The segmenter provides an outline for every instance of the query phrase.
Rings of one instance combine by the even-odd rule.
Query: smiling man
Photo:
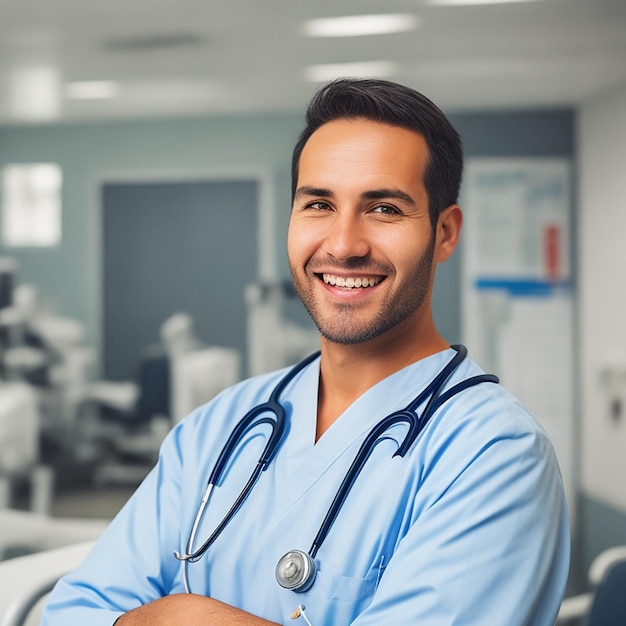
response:
[[[318,407],[318,437],[358,397],[378,381],[409,364],[450,347],[437,331],[431,314],[431,293],[436,263],[447,260],[456,245],[462,222],[461,211],[455,203],[444,208],[432,224],[424,175],[429,162],[429,151],[425,139],[412,130],[365,118],[337,118],[320,126],[308,139],[300,155],[288,241],[288,253],[295,288],[321,334],[324,355],[330,358],[322,358],[322,387]]]
[[[544,432],[522,405],[468,359],[463,346],[450,346],[438,332],[430,309],[435,267],[453,254],[461,231],[462,213],[457,203],[462,170],[461,139],[440,110],[422,94],[387,81],[340,80],[321,88],[308,109],[306,126],[293,153],[293,203],[288,236],[288,255],[294,286],[321,334],[321,352],[295,368],[243,381],[188,417],[166,438],[158,464],[111,525],[82,566],[59,582],[47,605],[42,625],[220,625],[307,624],[311,626],[386,626],[390,624],[522,626],[552,626],[565,588],[569,561],[569,531],[563,488],[553,449]]]
[[[333,343],[358,344],[377,338],[418,312],[428,314],[428,298],[434,270],[435,234],[428,215],[428,196],[422,179],[428,159],[428,150],[423,138],[408,130],[368,120],[337,120],[326,124],[309,139],[301,155],[298,180],[289,232],[289,255],[294,283],[301,298],[325,339]],[[444,222],[451,241],[441,242],[450,253],[460,228],[461,216],[458,207],[450,207]],[[414,328],[422,335],[423,329]]]

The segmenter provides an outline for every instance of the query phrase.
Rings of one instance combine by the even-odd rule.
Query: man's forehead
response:
[[[416,172],[422,172],[429,158],[429,152],[424,138],[416,132],[400,127],[361,118],[347,119],[342,118],[322,125],[309,139],[302,151],[299,164],[298,185],[319,185],[320,181],[315,176],[312,180],[308,177],[323,174],[334,179],[342,173],[352,176],[358,174],[361,178],[384,176],[391,178],[410,172],[410,178],[414,177]],[[385,187],[394,186],[390,181],[374,182],[374,187]]]
[[[302,150],[301,158],[314,152],[320,148],[327,150],[329,146],[341,144],[348,151],[352,145],[357,152],[366,144],[374,142],[378,144],[397,144],[405,148],[417,150],[428,155],[429,150],[424,136],[416,131],[400,126],[377,121],[366,118],[339,118],[322,124],[309,138]]]

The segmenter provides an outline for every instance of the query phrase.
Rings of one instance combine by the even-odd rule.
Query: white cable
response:
[[[313,626],[309,620],[305,613],[305,606],[301,604],[296,607],[296,608],[291,615],[291,619],[295,620],[302,617],[308,626]]]

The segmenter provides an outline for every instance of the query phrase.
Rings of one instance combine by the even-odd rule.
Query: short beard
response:
[[[321,335],[329,342],[346,345],[360,344],[376,339],[405,321],[421,308],[429,294],[432,280],[435,243],[435,236],[433,235],[424,253],[405,280],[383,303],[381,309],[371,322],[359,328],[354,328],[353,307],[348,304],[336,306],[337,313],[332,320],[325,320],[307,284],[299,281],[292,266],[291,273],[295,289]],[[353,264],[349,269],[355,269]]]

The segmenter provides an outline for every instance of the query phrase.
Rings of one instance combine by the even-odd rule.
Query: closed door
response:
[[[246,309],[244,297],[245,287],[257,279],[258,182],[253,180],[233,181],[130,183],[107,183],[102,187],[103,225],[103,339],[103,374],[108,380],[129,380],[135,378],[139,358],[148,347],[159,343],[159,328],[172,313],[185,312],[193,316],[196,335],[206,344],[236,348],[242,354],[242,363],[246,363]]]

